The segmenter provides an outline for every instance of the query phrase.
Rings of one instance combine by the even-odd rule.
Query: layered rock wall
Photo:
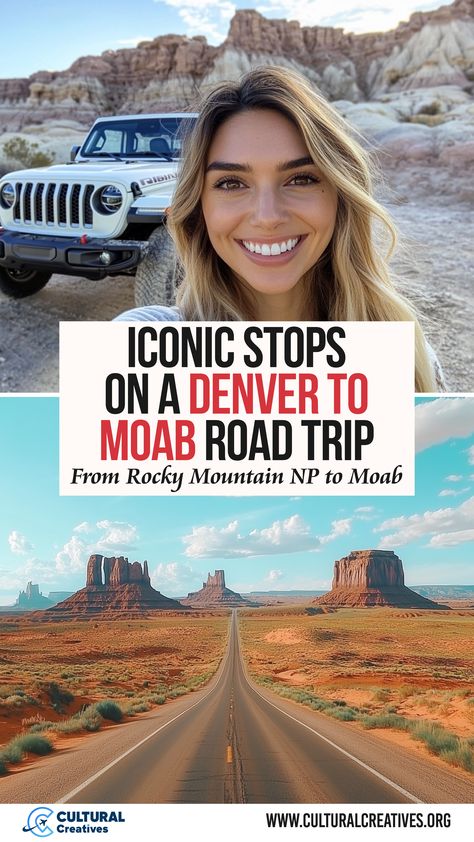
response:
[[[402,561],[393,551],[371,550],[351,552],[348,556],[336,561],[334,565],[334,573],[332,588],[360,588],[399,587],[404,586],[404,575]]]
[[[186,605],[205,608],[226,607],[240,606],[251,604],[238,593],[226,587],[224,570],[216,570],[214,574],[208,573],[207,581],[203,583],[203,587],[199,591],[189,593],[187,597],[182,602]]]
[[[129,563],[128,559],[121,557],[114,557],[108,558],[98,554],[94,554],[90,556],[87,567],[86,583],[86,587],[93,586],[118,587],[125,584],[132,583],[138,583],[150,585],[150,580],[147,561],[144,562],[143,569],[140,562]]]
[[[208,45],[204,37],[166,35],[140,43],[135,48],[104,52],[99,56],[81,57],[65,71],[40,71],[25,79],[0,79],[0,129],[16,131],[27,125],[67,119],[87,125],[100,114],[182,109],[191,105],[199,87],[239,74],[253,65],[271,62],[299,69],[330,98],[357,101],[400,90],[441,85],[471,86],[474,81],[474,0],[456,0],[453,4],[428,12],[414,13],[408,21],[387,32],[356,35],[338,28],[301,26],[295,21],[266,19],[255,10],[238,10],[232,20],[226,40],[218,47]]]
[[[347,556],[334,562],[334,574],[331,591],[313,601],[316,604],[334,607],[352,607],[387,606],[430,609],[446,609],[446,607],[427,599],[405,586],[402,560],[392,551],[370,550],[353,551]]]
[[[92,554],[88,561],[85,587],[47,611],[38,619],[68,619],[91,615],[109,615],[129,617],[140,617],[157,610],[182,611],[184,607],[179,601],[166,597],[151,586],[147,560],[143,565],[139,562],[130,563],[125,557],[105,557],[99,554]]]

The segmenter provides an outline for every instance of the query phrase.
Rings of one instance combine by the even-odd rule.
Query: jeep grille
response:
[[[16,182],[16,199],[13,211],[14,221],[42,226],[48,225],[69,228],[91,228],[93,223],[93,212],[91,202],[91,198],[94,191],[94,185],[88,184],[29,182]]]

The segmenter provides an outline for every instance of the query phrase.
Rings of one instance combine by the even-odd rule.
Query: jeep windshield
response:
[[[171,161],[180,158],[183,140],[191,129],[196,119],[194,115],[171,116],[130,119],[113,118],[109,121],[102,121],[93,126],[80,151],[80,157],[85,158],[118,160],[129,159],[155,158],[165,161]]]

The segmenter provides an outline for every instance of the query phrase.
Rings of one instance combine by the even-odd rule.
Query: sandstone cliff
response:
[[[219,608],[243,606],[253,604],[246,600],[239,594],[226,587],[224,570],[216,570],[214,575],[208,574],[207,582],[203,582],[203,586],[200,591],[189,593],[186,599],[181,600],[183,604],[201,608]]]
[[[414,14],[389,32],[357,35],[328,27],[307,27],[293,21],[267,19],[254,10],[238,10],[231,22],[227,39],[218,47],[208,45],[205,38],[167,35],[139,43],[137,47],[79,58],[67,70],[54,72],[41,70],[26,79],[0,79],[0,127],[4,130],[18,130],[28,125],[67,119],[87,125],[99,114],[171,110],[188,106],[199,88],[224,78],[234,77],[254,65],[270,62],[298,68],[330,98],[356,101],[376,98],[383,94],[423,87],[454,85],[471,89],[474,81],[474,0],[456,0],[451,4],[430,12]]]
[[[336,607],[363,607],[384,605],[398,607],[448,610],[447,606],[441,605],[423,597],[405,586],[402,561],[393,551],[371,550],[354,551],[334,563],[334,574],[331,591],[324,595],[313,600],[314,604]]]
[[[99,554],[92,554],[89,559],[87,567],[86,586],[65,600],[38,615],[38,619],[76,619],[83,617],[103,615],[104,617],[122,615],[127,618],[140,617],[157,610],[184,610],[184,606],[179,602],[163,595],[151,586],[147,561],[142,565],[138,562],[130,563],[125,557],[116,557],[106,558]]]

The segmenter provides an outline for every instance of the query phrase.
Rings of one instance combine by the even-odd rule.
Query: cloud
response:
[[[73,528],[73,532],[76,532],[80,534],[87,534],[93,532],[95,528],[94,524],[84,521],[79,524]]]
[[[17,555],[26,555],[34,549],[34,545],[24,536],[16,530],[12,530],[8,537],[8,541],[11,552]]]
[[[265,582],[272,584],[276,583],[284,577],[284,573],[278,569],[271,569],[265,577]]]
[[[415,411],[416,441],[416,451],[420,452],[428,448],[442,443],[451,439],[464,438],[474,433],[474,397],[454,398],[448,398],[444,397],[418,404]],[[474,446],[469,451],[469,457],[473,460],[470,464],[474,464]]]
[[[440,491],[438,496],[443,497],[454,497],[459,496],[464,494],[470,490],[468,487],[467,488],[457,490],[453,489],[444,489]]]
[[[474,465],[474,445],[470,447],[469,448],[467,452],[468,452],[468,461],[470,465]]]
[[[474,529],[469,529],[448,533],[441,533],[431,538],[430,546],[442,548],[456,546],[463,543],[474,541]]]
[[[56,555],[56,568],[60,573],[71,572],[76,572],[84,570],[90,554],[95,552],[110,556],[123,554],[134,550],[139,539],[137,528],[129,523],[104,519],[94,524],[84,521],[73,528],[73,535],[65,543],[63,547]]]
[[[420,0],[401,0],[396,5],[388,0],[360,0],[356,5],[352,5],[345,0],[332,0],[330,6],[321,3],[316,0],[263,0],[257,5],[256,9],[267,17],[285,18],[289,20],[298,20],[302,25],[313,26],[317,25],[339,27],[358,33],[384,30],[396,26],[399,21],[408,19],[411,13],[421,9],[435,8],[440,4],[434,0],[426,0],[420,4]]]
[[[7,598],[12,605],[21,590],[25,590],[28,581],[40,584],[40,592],[42,589],[42,585],[56,582],[58,574],[53,565],[42,560],[36,557],[32,557],[19,566],[16,566],[14,570],[6,571],[0,571],[0,590],[9,594]]]
[[[451,482],[458,482],[462,480],[464,476],[460,475],[451,474],[446,477],[445,480]]]
[[[453,546],[457,543],[462,543],[467,539],[462,538],[466,533],[466,529],[472,532],[472,524],[474,520],[474,497],[470,497],[456,508],[445,508],[412,515],[389,519],[383,522],[374,532],[394,531],[382,538],[379,544],[379,549],[389,549],[402,546],[427,536],[431,536],[428,546],[435,548],[447,545],[448,535],[452,536],[449,546]]]
[[[349,534],[351,530],[351,518],[336,520],[331,523],[332,528],[331,532],[327,535],[320,538],[320,544],[324,545],[334,540],[343,535]]]
[[[178,562],[172,562],[168,563],[160,563],[150,574],[152,585],[166,595],[168,592],[174,595],[183,596],[189,592],[198,589],[202,586],[203,578],[202,574],[194,569],[189,564]]]
[[[57,554],[55,558],[56,566],[57,571],[61,573],[77,572],[85,569],[86,564],[89,554],[89,549],[86,543],[79,537],[73,535],[64,545],[62,549]]]
[[[373,506],[360,506],[355,509],[355,513],[357,514],[362,513],[371,513],[375,511],[375,507]]]
[[[136,548],[139,537],[136,526],[126,522],[120,522],[107,520],[97,521],[96,527],[103,532],[94,543],[96,550],[105,554],[109,552],[122,553],[130,551]]]
[[[205,526],[194,527],[191,534],[184,536],[183,541],[186,545],[185,556],[192,558],[245,558],[256,556],[313,551],[350,531],[350,519],[332,521],[332,529],[328,535],[318,536],[311,533],[311,528],[300,515],[295,514],[286,519],[274,521],[271,526],[261,529],[255,529],[245,534],[239,531],[239,524],[236,519],[220,529],[214,526]]]
[[[235,4],[226,0],[209,1],[205,0],[155,0],[155,2],[163,2],[168,6],[176,9],[186,28],[186,33],[190,36],[197,35],[206,36],[211,43],[219,44],[224,40],[227,34],[230,21],[236,10]]]

